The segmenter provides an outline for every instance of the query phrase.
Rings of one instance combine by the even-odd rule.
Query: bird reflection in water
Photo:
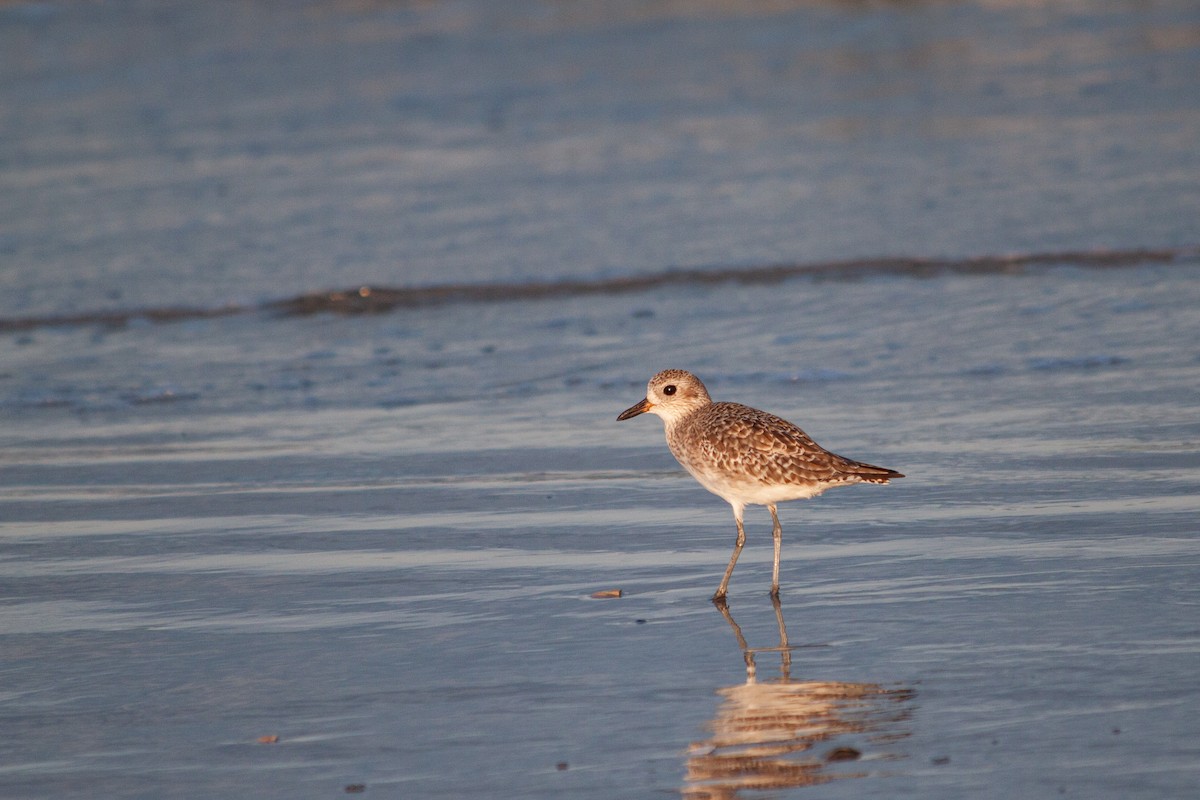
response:
[[[713,601],[733,630],[743,654],[747,672],[746,683],[716,690],[723,700],[709,726],[713,736],[690,747],[683,796],[691,800],[714,800],[739,797],[742,791],[783,789],[815,785],[838,779],[867,776],[861,760],[895,759],[901,756],[876,750],[909,735],[906,725],[914,692],[906,688],[888,688],[878,684],[825,681],[798,681],[791,678],[792,647],[788,642],[780,601],[772,597],[781,642],[778,647],[750,648],[724,601]],[[780,656],[780,677],[759,683],[756,655],[777,652]]]

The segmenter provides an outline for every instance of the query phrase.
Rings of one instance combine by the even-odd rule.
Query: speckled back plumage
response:
[[[901,476],[895,471],[851,460],[826,450],[812,440],[802,429],[772,414],[737,403],[719,402],[697,409],[668,427],[666,433],[669,448],[681,464],[693,474],[715,470],[729,476],[739,476],[739,482],[750,481],[766,485],[810,487],[814,484],[836,485],[863,482],[887,483],[890,478]]]

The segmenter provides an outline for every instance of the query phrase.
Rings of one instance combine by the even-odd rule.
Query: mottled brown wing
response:
[[[703,435],[706,449],[713,458],[720,458],[720,453],[736,453],[743,470],[757,479],[770,484],[810,483],[814,481],[835,483],[865,481],[885,483],[892,477],[903,477],[895,471],[851,460],[826,450],[819,445],[800,428],[772,414],[735,403],[718,403],[707,409]]]

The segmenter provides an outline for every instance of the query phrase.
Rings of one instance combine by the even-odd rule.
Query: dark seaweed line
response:
[[[0,319],[0,332],[26,331],[39,328],[94,325],[120,326],[139,321],[161,323],[259,313],[294,316],[330,313],[347,315],[388,313],[394,310],[452,304],[554,299],[601,294],[634,293],[662,287],[729,283],[766,284],[797,278],[847,280],[884,275],[928,277],[949,273],[975,275],[1021,273],[1036,267],[1065,266],[1094,269],[1132,267],[1150,263],[1169,264],[1200,255],[1200,248],[1077,251],[950,259],[893,257],[808,264],[782,264],[744,268],[672,270],[651,275],[617,278],[512,284],[455,284],[414,288],[362,287],[351,290],[315,292],[254,305],[229,305],[211,308],[167,307]]]

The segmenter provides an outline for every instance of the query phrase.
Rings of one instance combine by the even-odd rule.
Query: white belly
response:
[[[683,465],[704,488],[732,504],[749,505],[771,505],[791,500],[810,498],[818,495],[835,484],[823,483],[795,484],[767,484],[756,482],[732,480],[725,474],[694,469],[687,464]]]

